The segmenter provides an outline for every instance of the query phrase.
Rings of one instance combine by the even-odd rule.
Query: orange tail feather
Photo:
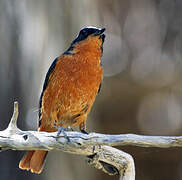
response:
[[[35,151],[29,151],[24,155],[19,164],[19,168],[25,170],[29,170],[34,173],[40,174],[42,172],[44,164],[45,159],[48,152],[47,151],[37,150]]]

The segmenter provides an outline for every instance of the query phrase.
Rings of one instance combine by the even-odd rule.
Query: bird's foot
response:
[[[85,130],[85,129],[81,129],[81,132],[84,134],[88,134],[86,135],[90,134],[86,131]]]
[[[74,129],[69,126],[67,128],[68,131],[74,131]]]
[[[86,126],[85,122],[82,122],[79,126],[80,131],[84,134],[89,134],[86,130]]]
[[[54,128],[58,129],[57,135],[57,139],[62,132],[65,138],[66,138],[69,143],[70,141],[70,139],[65,132],[66,131],[72,130],[72,128],[70,127],[66,128],[62,128],[64,127],[54,125]]]

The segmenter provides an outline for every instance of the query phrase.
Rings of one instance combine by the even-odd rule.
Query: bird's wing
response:
[[[50,76],[54,70],[56,66],[58,59],[59,58],[56,58],[51,65],[46,75],[44,83],[42,92],[40,97],[39,104],[39,114],[38,125],[40,128],[41,120],[40,116],[41,118],[41,110],[42,104],[42,100],[44,93],[45,90],[48,85],[50,78]]]

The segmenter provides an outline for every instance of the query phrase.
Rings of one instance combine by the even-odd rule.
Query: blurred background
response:
[[[46,72],[54,59],[65,51],[82,27],[90,25],[101,27],[106,27],[106,38],[104,46],[104,54],[102,58],[104,77],[101,92],[98,96],[90,114],[87,127],[89,132],[96,132],[112,134],[123,133],[133,133],[149,135],[182,135],[182,28],[182,0],[176,0],[108,0],[79,0],[75,1],[67,0],[0,0],[0,123],[0,130],[6,129],[12,114],[14,101],[18,99],[20,113],[18,123],[19,127],[24,130],[36,130],[37,126],[38,102]],[[109,176],[98,170],[87,166],[84,157],[58,152],[50,152],[48,156],[44,171],[41,175],[36,175],[20,170],[17,165],[24,152],[12,151],[0,152],[0,180],[12,180],[48,180],[52,179],[57,180],[91,180],[95,179],[102,180],[118,180],[119,176]],[[117,147],[131,154],[135,160],[137,180],[182,180],[182,148],[176,148],[167,149],[131,147]]]

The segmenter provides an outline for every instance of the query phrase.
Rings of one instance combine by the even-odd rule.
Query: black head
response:
[[[102,34],[105,30],[105,28],[88,27],[86,27],[82,29],[81,30],[78,35],[76,39],[71,43],[74,44],[85,39],[89,36],[91,35],[94,36],[101,36],[101,37],[103,40],[104,41],[105,36],[106,35]]]
[[[99,36],[100,39],[102,39],[102,43],[104,42],[105,38],[105,34],[102,33],[105,31],[105,28],[98,28],[91,26],[89,27],[85,27],[82,29],[80,31],[78,35],[74,41],[72,42],[70,47],[69,48],[64,54],[69,54],[72,52],[69,52],[73,49],[74,45],[81,41],[85,40],[86,39],[90,36]]]

